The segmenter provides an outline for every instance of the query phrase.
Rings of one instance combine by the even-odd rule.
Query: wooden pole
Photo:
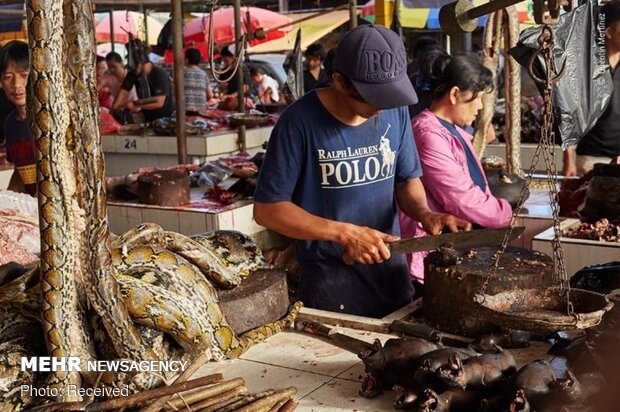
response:
[[[147,11],[145,8],[143,3],[141,3],[140,6],[141,11],[143,15],[144,27],[144,29],[145,43],[150,45],[150,40],[148,36],[148,26],[147,15]]]
[[[234,0],[234,20],[236,47],[235,52],[239,53],[243,45],[241,40],[242,34],[241,11],[241,0]],[[238,95],[238,104],[237,111],[242,114],[245,110],[245,93],[243,81],[244,73],[242,69],[242,64],[240,64],[236,76]],[[244,125],[240,125],[238,129],[238,137],[237,146],[240,151],[245,151],[246,145],[246,129]],[[245,56],[239,56],[242,60]]]
[[[110,28],[110,35],[111,51],[113,52],[115,51],[114,26],[114,19],[113,15],[114,9],[112,6],[109,12]]]
[[[350,13],[349,27],[350,29],[354,29],[357,25],[357,1],[355,0],[349,0],[349,15]]]
[[[182,26],[182,9],[181,0],[172,0],[173,47],[174,57],[174,86],[176,102],[176,117],[177,149],[178,160],[179,164],[187,164],[187,142],[185,132],[185,125],[186,119],[184,95],[184,69],[183,43]]]

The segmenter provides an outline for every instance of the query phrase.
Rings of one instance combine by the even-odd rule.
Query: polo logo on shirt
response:
[[[318,162],[321,174],[321,187],[328,189],[338,189],[366,185],[391,179],[394,175],[396,160],[396,152],[391,149],[390,140],[386,137],[391,125],[388,124],[386,131],[379,139],[379,144],[355,148],[349,147],[339,150],[333,150],[317,149]]]

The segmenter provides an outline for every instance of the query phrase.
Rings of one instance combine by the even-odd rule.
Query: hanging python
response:
[[[21,410],[40,400],[19,391],[21,384],[55,389],[46,401],[80,402],[78,391],[67,391],[67,387],[126,386],[137,391],[161,385],[168,376],[107,374],[96,376],[86,368],[86,362],[102,358],[141,361],[147,360],[192,359],[207,352],[213,360],[239,356],[251,346],[282,330],[294,321],[301,304],[294,304],[285,318],[236,336],[219,304],[215,287],[228,288],[236,286],[255,269],[266,266],[256,246],[240,234],[233,248],[230,234],[192,239],[151,224],[141,225],[115,239],[111,239],[107,220],[104,161],[98,129],[98,111],[95,82],[95,45],[92,6],[90,0],[28,0],[26,4],[31,62],[28,93],[28,113],[37,150],[36,154],[41,248],[40,268],[36,266],[0,287],[0,304],[4,309],[0,316],[0,411]],[[20,356],[79,357],[83,372],[57,370],[44,377],[20,370]]]

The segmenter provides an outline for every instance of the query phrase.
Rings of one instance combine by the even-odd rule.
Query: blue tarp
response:
[[[9,32],[21,31],[24,18],[23,16],[7,15],[0,13],[0,32],[4,33]],[[24,10],[24,4],[10,4],[8,5],[1,5],[0,10]]]

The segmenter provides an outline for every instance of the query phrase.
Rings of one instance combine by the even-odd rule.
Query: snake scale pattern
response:
[[[30,374],[17,374],[15,360],[22,356],[48,355],[56,357],[79,356],[83,362],[102,356],[139,360],[168,359],[172,357],[194,358],[199,353],[209,352],[214,360],[238,356],[250,347],[290,325],[298,313],[301,303],[294,304],[285,318],[237,336],[233,331],[220,307],[215,287],[232,289],[255,269],[265,267],[264,259],[255,244],[242,234],[223,232],[190,238],[150,224],[141,225],[111,241],[107,219],[104,162],[98,128],[98,112],[95,83],[95,48],[92,6],[89,0],[27,0],[26,5],[31,60],[28,95],[28,113],[37,149],[37,173],[41,244],[40,272],[32,270],[0,287],[0,300],[3,310],[0,314],[0,411],[23,410],[32,400],[12,390],[21,384],[35,383],[51,387],[90,386],[96,377],[84,372],[53,372],[42,383]],[[132,389],[139,390],[160,384],[162,380],[137,374],[120,383],[117,376],[103,376],[102,385],[130,384]],[[41,332],[45,349],[32,344],[33,329]],[[65,395],[53,401],[80,401],[69,396],[74,391],[62,391]],[[166,343],[166,336],[175,342]]]

